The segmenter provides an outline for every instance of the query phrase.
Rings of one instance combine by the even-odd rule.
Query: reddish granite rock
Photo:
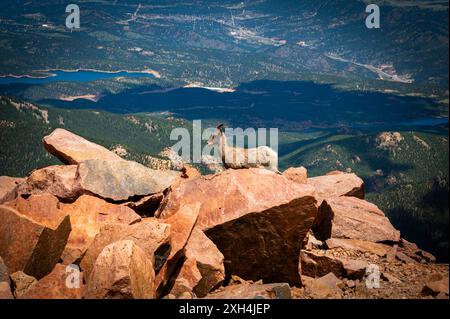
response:
[[[112,243],[104,248],[96,260],[87,284],[85,294],[85,298],[92,299],[149,299],[154,297],[154,289],[153,287],[155,274],[152,261],[149,255],[132,240],[123,240]]]
[[[341,277],[345,275],[345,271],[343,265],[342,260],[334,257],[325,255],[321,255],[316,252],[312,251],[302,250],[300,254],[301,268],[301,274],[310,277],[320,277],[324,276],[329,273],[333,273],[337,276]]]
[[[43,137],[43,143],[48,152],[59,158],[64,164],[78,164],[86,160],[92,159],[113,160],[122,160],[122,158],[104,147],[89,141],[64,129],[57,128],[50,135]]]
[[[196,168],[191,166],[192,165],[184,164],[181,171],[182,173],[181,177],[184,178],[192,178],[196,177],[201,176],[201,174]]]
[[[72,263],[79,259],[89,246],[92,241],[99,231],[102,224],[107,223],[119,223],[127,225],[133,224],[141,220],[140,216],[136,214],[133,210],[125,206],[112,204],[105,201],[99,198],[87,195],[81,195],[74,203],[68,204],[61,204],[61,209],[70,216],[72,228],[68,241],[62,256],[63,263],[68,264]]]
[[[48,274],[53,268],[58,261],[65,247],[71,228],[69,216],[59,209],[59,204],[57,198],[49,194],[45,195],[32,195],[27,200],[20,198],[0,206],[0,254],[11,273],[21,270],[39,279]]]
[[[170,186],[181,174],[180,172],[168,170],[162,171],[154,170],[132,161],[108,161],[100,159],[92,159],[83,161],[78,167],[77,176],[81,188],[84,193],[89,193],[94,194],[106,199],[111,199],[115,201],[127,200],[136,196],[144,196],[162,192]]]
[[[164,289],[168,282],[171,278],[179,263],[179,259],[183,257],[183,250],[187,243],[198,217],[200,207],[199,203],[182,206],[179,211],[174,215],[172,215],[165,219],[160,219],[160,221],[171,226],[170,229],[170,243],[171,251],[167,258],[167,262],[165,262],[158,274],[155,281],[155,286],[157,290],[157,296],[160,297],[164,293]]]
[[[364,200],[365,193],[363,180],[353,173],[345,173],[336,171],[326,175],[316,177],[308,178],[308,183],[316,188],[319,200],[319,202],[324,199],[333,197],[346,196],[353,196]]]
[[[10,285],[6,282],[0,282],[0,300],[5,299],[14,299],[14,297],[11,291],[11,289]]]
[[[332,298],[334,299],[338,299],[342,298],[342,290],[338,286],[343,283],[332,273],[326,275],[319,278],[313,279],[308,281],[305,288],[306,291],[309,296],[314,299],[328,299]]]
[[[345,277],[351,279],[359,279],[363,278],[366,272],[366,268],[367,268],[369,264],[366,261],[354,259],[342,259],[343,269],[344,267],[345,273]]]
[[[317,207],[314,187],[293,182],[283,176],[267,170],[254,168],[237,170],[231,169],[219,174],[199,177],[185,180],[174,186],[162,205],[160,212],[161,217],[166,218],[174,214],[184,205],[197,202],[202,203],[197,225],[214,242],[226,258],[226,271],[240,276],[246,279],[263,280],[267,282],[285,281],[293,285],[301,285],[300,276],[298,272],[298,258],[303,239],[313,222],[317,212]]]
[[[221,284],[225,278],[225,271],[223,262],[224,258],[223,254],[219,251],[214,243],[199,229],[194,230],[185,248],[185,255],[186,259],[181,268],[177,276],[170,293],[177,297],[186,292],[193,292],[199,298],[206,296],[209,292]]]
[[[22,299],[81,299],[83,286],[83,275],[81,271],[75,275],[74,268],[67,268],[68,266],[60,264],[57,264],[50,274],[49,274],[30,286],[19,298]]]
[[[62,199],[71,200],[79,196],[82,192],[76,179],[77,165],[55,165],[33,171],[23,184],[18,187],[17,192],[19,195],[26,194],[26,195],[33,194],[39,194],[48,193]]]
[[[306,168],[302,167],[291,167],[289,168],[283,172],[283,176],[297,183],[303,184],[307,184],[308,183],[307,172]]]
[[[436,262],[436,258],[431,254],[427,252],[422,250],[414,243],[412,243],[403,238],[402,238],[399,243],[398,250],[399,251],[403,253],[407,256],[419,262],[432,262],[430,263]]]
[[[15,297],[18,298],[22,297],[28,290],[33,285],[38,282],[36,278],[33,277],[28,275],[21,271],[19,271],[12,274],[11,275],[11,279],[13,283]]]
[[[400,232],[393,227],[389,220],[379,208],[373,204],[355,197],[342,196],[342,197],[329,198],[320,205],[318,216],[312,229],[316,237],[320,240],[324,241],[330,238],[339,238],[356,239],[373,242],[384,242],[389,241],[394,242],[398,242],[400,238]]]
[[[96,259],[103,249],[108,245],[121,240],[132,240],[148,254],[152,261],[156,270],[160,267],[158,258],[168,258],[165,256],[160,256],[160,254],[164,254],[166,250],[170,250],[169,238],[170,240],[170,225],[164,223],[154,218],[145,218],[140,222],[132,225],[128,225],[113,223],[107,223],[102,226],[84,255],[80,264],[82,269],[85,274],[86,278],[89,278]]]
[[[431,278],[428,281],[423,288],[422,293],[422,294],[426,296],[429,295],[436,296],[439,294],[443,294],[447,296],[448,299],[449,293],[449,276],[436,275]]]
[[[25,180],[24,178],[20,178],[4,176],[0,176],[0,204],[4,203],[8,201],[13,200],[16,196],[16,190],[17,186]]]

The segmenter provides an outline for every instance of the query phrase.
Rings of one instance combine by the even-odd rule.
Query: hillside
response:
[[[0,128],[1,132],[0,141],[2,148],[0,152],[0,175],[19,176],[24,176],[34,169],[40,167],[59,163],[59,161],[45,152],[41,145],[42,138],[57,127],[66,128],[119,153],[123,157],[151,166],[148,156],[150,155],[156,158],[161,158],[158,154],[168,146],[166,141],[170,141],[170,132],[175,127],[186,126],[189,130],[188,122],[173,118],[169,115],[146,115],[142,114],[124,115],[117,115],[102,111],[84,110],[66,110],[39,106],[12,98],[0,97]]]
[[[65,27],[63,18],[66,4],[56,0],[23,3],[19,0],[7,0],[0,3],[2,46],[0,53],[1,74],[41,74],[36,70],[89,68],[100,70],[131,70],[154,69],[161,75],[161,79],[184,84],[196,82],[211,86],[230,87],[258,79],[286,81],[293,80],[305,80],[320,83],[337,83],[348,89],[395,90],[404,93],[420,93],[429,96],[437,95],[442,98],[448,88],[448,4],[444,1],[384,1],[380,4],[383,15],[383,28],[369,31],[365,25],[367,1],[359,0],[350,1],[328,0],[301,2],[294,0],[280,2],[276,0],[256,1],[208,1],[208,5],[193,1],[132,1],[120,2],[98,1],[78,1],[84,16],[81,29],[72,32]],[[380,71],[388,75],[380,77]]]

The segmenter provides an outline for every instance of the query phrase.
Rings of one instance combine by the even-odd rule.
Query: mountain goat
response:
[[[222,123],[216,127],[215,132],[210,137],[208,141],[208,146],[217,145],[222,162],[225,168],[231,168],[236,169],[256,167],[257,168],[264,168],[275,172],[281,174],[278,169],[278,154],[268,146],[261,146],[254,148],[242,148],[230,146],[228,145],[226,136],[224,132],[224,127]]]

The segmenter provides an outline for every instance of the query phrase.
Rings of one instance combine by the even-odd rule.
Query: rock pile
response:
[[[0,298],[70,299],[93,298],[329,298],[448,297],[448,265],[437,265],[433,256],[402,238],[381,210],[364,199],[364,182],[354,174],[336,172],[309,179],[305,168],[291,168],[281,175],[262,169],[226,170],[217,174],[202,176],[193,167],[185,166],[179,171],[150,169],[137,163],[125,160],[113,152],[62,129],[58,129],[42,140],[46,149],[66,164],[37,169],[25,178],[0,177]]]

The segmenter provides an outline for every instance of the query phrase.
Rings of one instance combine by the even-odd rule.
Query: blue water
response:
[[[81,71],[71,72],[59,70],[47,72],[55,75],[43,78],[33,78],[23,77],[19,78],[11,77],[0,77],[0,84],[11,84],[15,83],[32,84],[43,84],[53,82],[65,81],[88,82],[97,80],[113,78],[120,77],[148,77],[152,78],[155,77],[151,74],[135,72],[130,72],[124,71],[116,73],[111,73],[99,71]]]

